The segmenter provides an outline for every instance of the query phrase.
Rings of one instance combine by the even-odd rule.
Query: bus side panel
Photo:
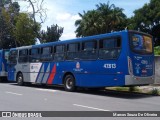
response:
[[[62,84],[62,78],[63,74],[61,70],[62,68],[58,68],[58,65],[59,67],[59,63],[51,62],[45,62],[43,63],[32,63],[31,68],[31,79],[32,79],[31,81],[35,83],[42,84],[50,84],[48,85],[55,84]],[[58,70],[57,72],[57,67],[58,69]]]
[[[36,72],[38,72],[37,77],[36,77],[36,81],[35,81],[36,83],[46,83],[46,80],[47,80],[50,71],[50,66],[51,66],[50,63],[43,63],[41,65],[35,66],[34,67],[38,67],[38,69],[36,68],[37,69]],[[36,71],[33,71],[33,73]],[[37,71],[38,70],[38,71]]]
[[[62,82],[63,81],[61,81],[63,77],[61,72],[64,71],[73,73],[74,76],[76,80],[76,86],[85,87],[96,87],[115,86],[121,86],[125,85],[125,81],[123,68],[124,69],[126,69],[127,68],[120,64],[122,63],[117,61],[119,60],[93,60],[91,61],[76,61],[68,62],[61,64],[57,67],[57,70],[54,82],[54,84],[58,84]],[[124,61],[125,55],[120,55],[120,58],[124,58],[121,61],[125,63]]]
[[[63,80],[63,74],[67,72],[71,72],[74,76],[76,80],[76,86],[87,87],[95,87],[114,86],[124,86],[125,84],[125,76],[128,72],[128,69],[127,56],[125,44],[122,48],[119,58],[115,60],[96,60],[78,61],[71,61],[59,62],[55,63],[56,69],[54,72],[49,75],[54,74],[54,78],[51,78],[52,79],[50,83],[47,82],[47,84],[62,84]],[[52,65],[51,69],[55,68]],[[124,39],[123,41],[125,41]],[[45,81],[44,79],[43,81]],[[48,81],[50,80],[46,80]]]
[[[58,84],[56,85],[60,84],[59,85],[63,84],[63,82],[62,73],[56,73],[52,82],[52,84]],[[49,83],[48,82],[48,84],[49,84]]]
[[[48,62],[44,63],[43,63],[40,69],[39,73],[37,77],[36,83],[49,84],[59,84],[59,82],[55,82],[56,79],[57,81],[57,75],[58,75],[56,70],[57,68],[57,66],[55,62],[46,63]]]
[[[121,81],[124,81],[124,76],[122,75],[114,75],[100,74],[96,75],[98,74],[77,74],[75,75],[76,79],[76,86],[87,87],[100,87],[115,86],[122,86],[125,84]]]
[[[77,86],[89,87],[97,87],[114,86],[124,86],[125,84],[125,75],[128,74],[128,70],[127,55],[126,48],[123,47],[121,51],[121,53],[118,59],[114,60],[101,60],[89,62],[76,62],[80,64],[80,68],[76,70],[82,70],[81,72],[77,72],[75,73],[76,83]],[[74,68],[75,70],[75,67]]]
[[[35,83],[38,75],[40,71],[42,64],[43,63],[30,63],[30,78],[29,82]]]
[[[53,62],[55,63],[51,65],[51,68],[49,76],[47,80],[47,84],[63,84],[63,76],[65,72],[66,68],[67,70],[67,66],[71,65],[70,64],[66,64],[66,62]]]

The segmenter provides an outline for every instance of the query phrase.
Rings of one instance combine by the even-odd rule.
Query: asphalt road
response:
[[[35,85],[29,86],[19,86],[14,83],[0,83],[0,111],[160,111],[160,98],[159,96],[155,96],[138,94],[133,94],[120,92],[106,91],[97,91],[97,92],[89,90],[80,90],[76,92],[68,92],[64,91],[63,87],[57,87],[53,86],[45,87]]]

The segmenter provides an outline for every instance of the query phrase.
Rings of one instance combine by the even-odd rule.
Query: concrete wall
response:
[[[155,56],[155,84],[160,84],[160,56]]]

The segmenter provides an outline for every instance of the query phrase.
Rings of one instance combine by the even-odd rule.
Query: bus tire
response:
[[[19,86],[23,86],[24,84],[23,78],[23,74],[22,73],[18,73],[17,78],[17,83]]]
[[[73,75],[69,75],[71,74],[67,75],[66,75],[64,79],[64,87],[66,91],[71,92],[75,91],[75,87],[76,89],[75,84],[75,77],[74,79]]]

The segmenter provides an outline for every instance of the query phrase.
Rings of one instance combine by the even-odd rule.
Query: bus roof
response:
[[[82,38],[78,38],[66,40],[53,42],[46,43],[37,45],[32,45],[32,47],[36,48],[37,47],[41,47],[50,46],[62,44],[75,43],[73,42],[77,43],[75,42],[80,42],[89,40],[93,39],[94,40],[101,38],[109,37],[114,36],[118,36],[125,32],[128,32],[126,31],[121,31],[119,32],[115,32],[103,34],[91,36],[84,37]]]
[[[52,42],[47,43],[36,45],[25,46],[14,48],[12,48],[12,50],[15,49],[23,49],[27,48],[25,49],[29,48],[27,49],[32,48],[43,47],[56,45],[63,44],[73,43],[85,41],[93,39],[94,40],[96,40],[100,38],[110,37],[115,36],[119,36],[123,34],[124,33],[131,32],[140,33],[148,35],[148,34],[142,32],[131,30],[124,30],[122,31],[114,32],[103,34],[96,35],[84,37],[82,38],[76,38],[67,40]]]

